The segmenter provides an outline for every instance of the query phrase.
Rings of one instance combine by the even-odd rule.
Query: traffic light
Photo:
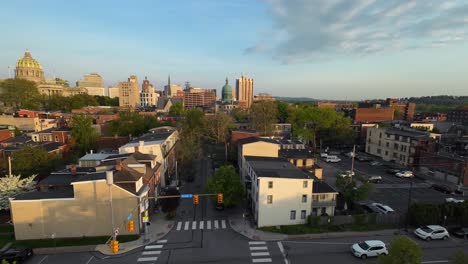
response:
[[[223,202],[223,194],[221,193],[220,192],[217,196],[217,202],[218,204],[222,204]]]
[[[193,195],[193,203],[195,204],[199,204],[199,195]]]
[[[133,232],[134,230],[134,224],[133,220],[129,220],[127,223],[127,229],[129,232]]]
[[[117,253],[119,250],[119,242],[116,240],[112,240],[110,245],[111,249],[112,254],[113,253]]]

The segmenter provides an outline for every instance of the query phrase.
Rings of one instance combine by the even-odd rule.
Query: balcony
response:
[[[312,207],[323,207],[336,206],[336,200],[313,200],[312,203]]]

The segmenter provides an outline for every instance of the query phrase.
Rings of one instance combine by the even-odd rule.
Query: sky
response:
[[[24,0],[20,1],[3,1],[0,5],[0,79],[9,77],[9,66],[12,72],[18,59],[22,57],[27,48],[42,65],[47,78],[60,77],[73,83],[87,73],[96,72],[103,76],[106,86],[124,81],[132,74],[137,75],[140,82],[146,77],[160,90],[167,82],[167,76],[171,74],[171,83],[184,84],[187,80],[194,87],[221,89],[227,77],[234,88],[236,79],[242,75],[254,78],[254,94],[265,92],[277,96],[300,97],[337,100],[357,100],[378,98],[440,95],[468,95],[468,0],[210,0],[147,0],[131,1],[107,0],[81,1]]]

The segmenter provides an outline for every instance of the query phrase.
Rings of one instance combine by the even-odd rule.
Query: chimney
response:
[[[93,154],[93,150],[91,148],[90,153],[91,154]]]
[[[70,170],[72,175],[76,175],[77,171],[77,167],[76,164],[72,164]]]
[[[122,170],[121,160],[119,159],[117,159],[116,162],[115,166],[115,170],[120,171]]]
[[[139,152],[139,146],[135,146],[134,148],[134,152]]]

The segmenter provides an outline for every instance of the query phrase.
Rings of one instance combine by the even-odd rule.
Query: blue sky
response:
[[[13,67],[27,48],[43,66],[47,77],[58,76],[73,82],[89,72],[97,72],[102,75],[107,86],[122,81],[135,73],[141,81],[146,76],[159,88],[166,83],[169,73],[173,83],[191,82],[193,86],[220,89],[226,76],[234,83],[235,78],[243,74],[255,78],[255,93],[266,92],[279,96],[311,97],[321,99],[360,99],[448,94],[453,95],[468,95],[468,1],[416,0],[234,0],[114,1],[39,1],[25,0],[3,2],[0,6],[0,28],[2,36],[0,43],[0,78],[8,78],[8,66]]]

